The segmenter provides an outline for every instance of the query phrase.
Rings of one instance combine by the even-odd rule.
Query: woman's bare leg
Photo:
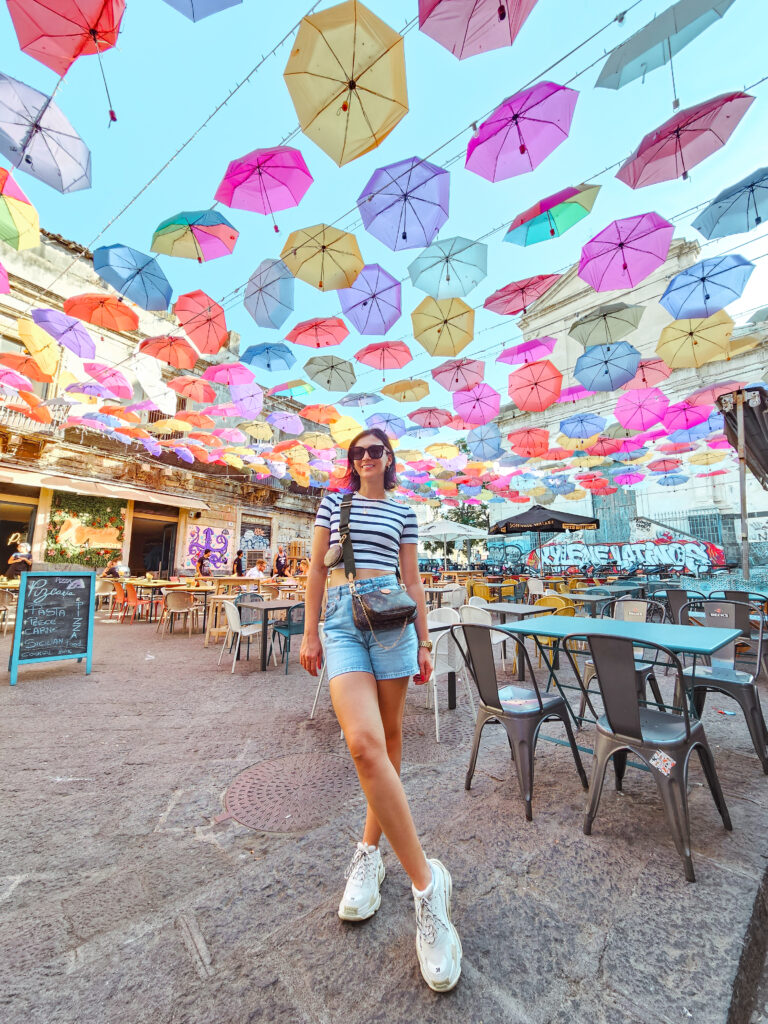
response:
[[[408,677],[400,679],[377,680],[378,700],[388,757],[399,776],[401,768],[402,746],[402,726],[408,683]],[[363,842],[377,847],[382,834],[382,829],[372,809],[368,804],[363,837]]]
[[[376,679],[369,673],[356,672],[335,676],[330,681],[331,699],[355,765],[361,785],[371,810],[403,867],[417,889],[424,890],[430,885],[432,874],[418,838],[398,772],[389,756]]]

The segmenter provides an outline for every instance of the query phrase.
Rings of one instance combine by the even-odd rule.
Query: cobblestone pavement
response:
[[[159,638],[153,626],[97,622],[93,674],[73,662],[23,668],[15,690],[0,681],[0,1019],[6,1024],[236,1024],[249,1022],[507,1024],[742,1024],[759,1019],[764,1005],[728,1012],[751,918],[768,862],[768,787],[740,717],[719,716],[713,699],[704,717],[735,828],[724,832],[696,759],[690,771],[690,800],[696,885],[686,883],[649,774],[628,768],[623,796],[608,781],[592,837],[581,833],[585,797],[567,748],[541,741],[537,752],[533,822],[524,819],[509,751],[500,726],[486,727],[472,791],[463,789],[473,722],[465,696],[455,711],[441,710],[441,745],[421,687],[409,690],[405,731],[404,782],[427,853],[443,859],[454,878],[454,915],[464,946],[463,977],[455,992],[440,997],[426,989],[416,965],[412,901],[406,877],[384,843],[387,872],[380,912],[366,924],[348,926],[335,916],[345,869],[361,826],[363,803],[325,689],[314,720],[309,720],[314,684],[301,670],[254,672],[255,659],[217,668],[218,648],[203,649],[199,635]],[[254,830],[227,816],[222,796],[234,779],[251,766],[228,805],[237,818],[252,813]]]

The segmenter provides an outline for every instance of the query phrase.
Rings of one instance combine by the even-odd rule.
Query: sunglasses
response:
[[[367,453],[372,460],[380,460],[387,448],[382,444],[373,444],[366,447],[356,445],[349,448],[348,455],[350,461],[359,461],[363,459]]]

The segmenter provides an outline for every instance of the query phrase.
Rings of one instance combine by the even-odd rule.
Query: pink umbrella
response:
[[[614,411],[617,421],[625,428],[631,430],[645,430],[661,420],[665,413],[669,404],[667,397],[657,388],[647,388],[632,390],[621,396],[617,402]]]
[[[315,318],[298,323],[287,335],[286,340],[309,347],[320,348],[333,346],[341,343],[348,336],[349,331],[342,319],[335,317]]]
[[[668,253],[674,231],[673,226],[658,214],[653,212],[614,221],[582,247],[578,276],[598,292],[633,287],[664,263]]]
[[[431,372],[433,379],[448,391],[454,392],[467,390],[477,385],[483,380],[485,367],[482,361],[466,358],[449,360],[434,368]]]
[[[601,437],[586,450],[590,455],[601,456],[605,456],[613,454],[621,450],[623,443],[619,438]]]
[[[314,180],[300,151],[292,147],[278,146],[272,148],[255,150],[246,155],[231,162],[215,194],[215,199],[231,207],[254,211],[272,217],[275,232],[279,230],[274,220],[274,212],[297,206]]]
[[[408,414],[409,419],[422,426],[439,428],[448,425],[452,418],[451,414],[444,410],[434,407],[422,407]]]
[[[460,60],[475,55],[512,44],[529,14],[535,5],[535,0],[432,0],[419,0],[419,29],[450,51]]]
[[[503,350],[501,354],[495,360],[513,365],[534,360],[550,355],[556,343],[557,339],[553,337],[542,337],[524,342]]]
[[[546,274],[533,277],[513,282],[496,291],[485,300],[484,307],[502,315],[513,315],[520,312],[526,312],[529,305],[544,294],[563,275],[557,274]]]
[[[667,443],[658,446],[658,451],[665,454],[679,454],[691,452],[695,449],[695,445],[689,443],[678,442],[674,443]]]
[[[734,92],[719,96],[676,113],[661,126],[645,136],[635,151],[617,172],[616,177],[634,189],[681,177],[686,180],[690,169],[724,146],[755,98],[742,92]]]
[[[483,382],[468,390],[455,392],[453,396],[453,403],[456,414],[463,419],[465,423],[475,425],[487,423],[498,415],[500,406],[500,394],[488,385]]]
[[[234,416],[237,414],[237,409],[233,403],[212,405],[203,408],[202,412],[209,416],[216,418],[226,418]]]
[[[682,463],[681,460],[677,459],[664,458],[648,463],[647,467],[651,472],[658,473],[669,473],[680,467]]]
[[[597,393],[587,389],[580,385],[573,385],[561,390],[560,396],[557,403],[571,402],[575,402]]]
[[[381,370],[404,367],[412,358],[411,351],[403,341],[389,341],[369,344],[355,354],[354,358],[360,362]]]
[[[228,443],[233,444],[241,444],[247,442],[248,438],[243,432],[236,428],[215,428],[212,433]]]
[[[503,101],[480,126],[468,145],[465,167],[492,182],[508,178],[534,170],[549,154],[567,138],[578,94],[575,90],[549,82],[540,82]]]
[[[4,267],[0,262],[0,294],[10,294],[10,288],[8,274]]]
[[[4,366],[0,366],[0,386],[12,388],[16,390],[33,391],[33,386],[29,379],[21,374]]]
[[[728,440],[725,436],[721,436],[707,442],[707,446],[712,449],[718,450],[721,449],[727,449],[731,448],[730,442]]]
[[[645,478],[645,474],[636,472],[629,472],[617,475],[613,479],[614,483],[624,486],[630,486],[640,482]]]
[[[684,401],[670,406],[662,418],[663,425],[670,431],[681,429],[687,430],[707,420],[712,410],[711,406],[692,405]]]
[[[227,341],[228,331],[226,323],[224,309],[202,290],[195,291],[180,295],[173,307],[173,311],[181,325],[192,340],[200,353],[215,355]]]
[[[692,405],[703,405],[712,406],[721,395],[743,388],[747,382],[731,381],[725,381],[725,382],[708,386],[700,389],[687,396],[684,401]]]
[[[208,366],[203,374],[203,378],[212,382],[226,385],[239,384],[246,384],[254,380],[254,374],[250,369],[239,362],[217,364]]]
[[[509,396],[522,411],[540,412],[556,402],[560,394],[562,383],[562,373],[548,360],[540,360],[525,365],[509,375],[508,390]]]
[[[133,395],[133,388],[124,375],[118,370],[105,364],[90,362],[83,362],[84,371],[95,380],[104,388],[117,398],[124,399],[130,399]]]
[[[638,369],[633,379],[622,385],[621,390],[626,391],[641,389],[656,386],[670,376],[671,368],[663,360],[657,357],[640,360]]]

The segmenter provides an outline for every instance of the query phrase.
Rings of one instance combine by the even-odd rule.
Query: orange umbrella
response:
[[[225,448],[225,443],[218,436],[210,433],[199,431],[191,431],[188,436],[189,440],[194,440],[212,447],[219,448]]]
[[[138,351],[143,354],[151,356],[173,367],[183,369],[193,369],[199,357],[198,353],[189,341],[180,336],[168,335],[148,338],[140,343]]]
[[[52,375],[44,373],[33,357],[10,353],[4,353],[0,355],[0,364],[4,365],[18,373],[22,374],[32,381],[43,383],[50,383],[54,379]]]
[[[195,402],[214,402],[216,399],[216,393],[213,387],[207,382],[200,378],[192,376],[178,376],[167,382],[168,386],[178,394]]]
[[[173,307],[173,311],[185,331],[192,340],[200,353],[215,354],[223,347],[228,338],[228,329],[226,323],[224,309],[201,289],[179,296]]]
[[[116,427],[114,432],[136,439],[146,439],[151,438],[152,435],[146,430],[140,427],[130,426],[124,427]]]
[[[304,406],[299,414],[303,419],[322,424],[331,424],[342,417],[332,404],[313,404]]]
[[[131,308],[127,306],[122,298],[96,293],[84,293],[66,299],[63,307],[66,314],[88,322],[98,327],[118,332],[129,331],[134,331],[138,329],[138,315]]]
[[[197,427],[206,428],[214,428],[216,424],[213,418],[202,413],[190,410],[183,410],[175,413],[175,418],[183,421]]]
[[[98,412],[121,419],[130,424],[137,424],[141,423],[140,417],[135,413],[129,411],[121,406],[103,405]]]
[[[509,375],[508,390],[509,396],[521,410],[532,412],[540,412],[552,405],[559,398],[562,385],[562,373],[548,360],[540,360],[526,364]]]

